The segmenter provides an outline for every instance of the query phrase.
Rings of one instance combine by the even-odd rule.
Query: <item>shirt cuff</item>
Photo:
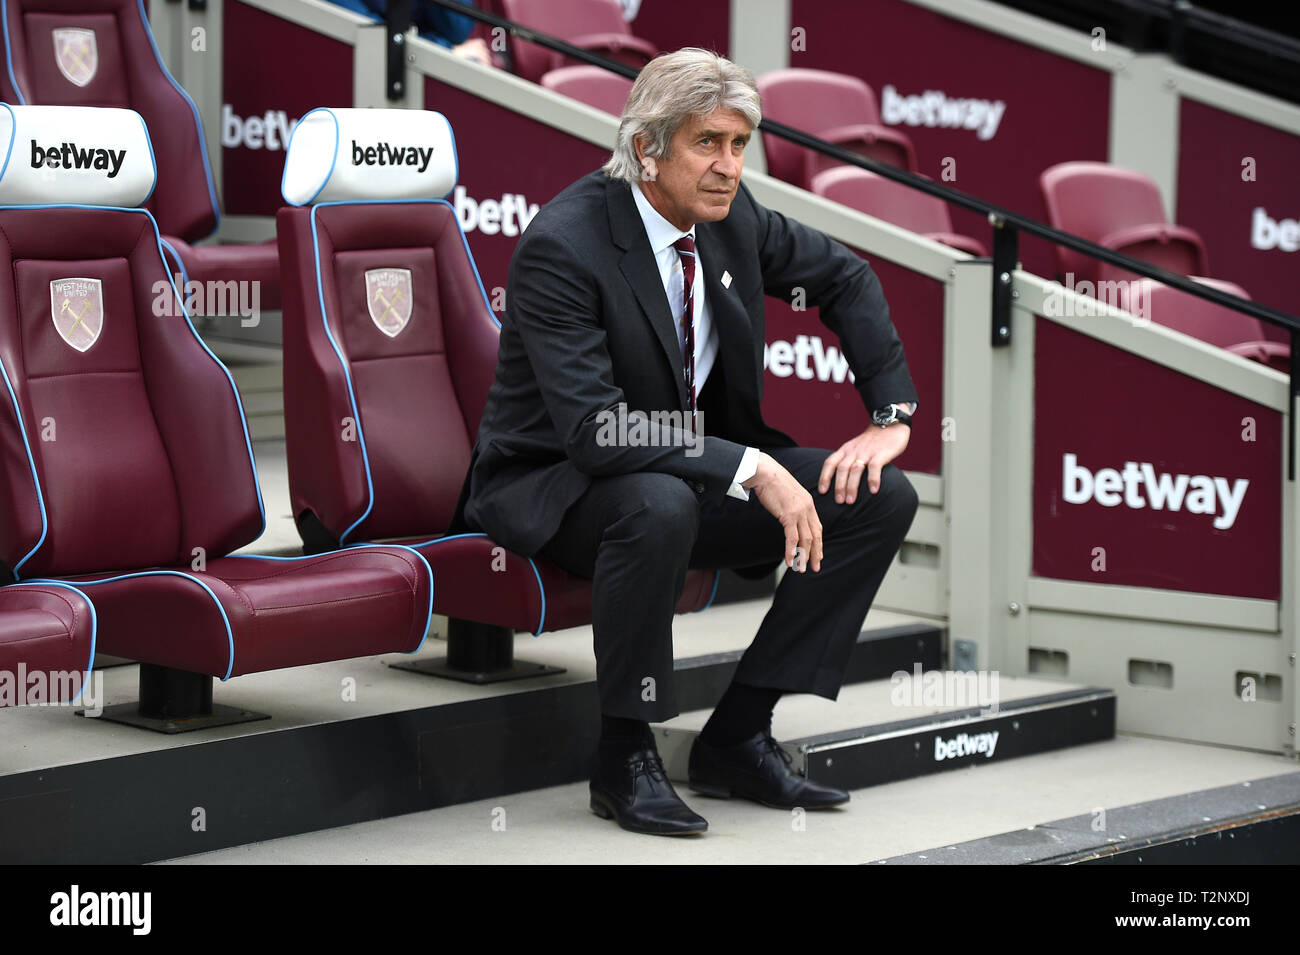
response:
[[[747,447],[744,453],[727,494],[728,496],[745,501],[749,501],[749,491],[741,485],[748,480],[754,476],[757,470],[759,452],[756,448]]]

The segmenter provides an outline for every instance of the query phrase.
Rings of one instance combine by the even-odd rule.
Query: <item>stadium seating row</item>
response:
[[[659,52],[655,45],[634,35],[623,18],[620,4],[615,0],[546,0],[540,3],[535,0],[493,0],[496,12],[515,23],[564,40],[574,46],[639,69]],[[508,35],[507,53],[515,73],[533,82],[539,82],[546,73],[573,63],[572,59],[538,45]]]
[[[0,76],[0,100],[22,104],[122,106],[138,110],[150,128],[173,131],[158,149],[158,185],[146,205],[160,225],[165,253],[186,281],[257,283],[261,308],[272,310],[281,307],[279,259],[275,242],[247,245],[194,244],[216,230],[219,209],[197,110],[161,63],[140,0],[5,0],[5,70]],[[1052,225],[1181,275],[1210,276],[1202,239],[1192,230],[1167,222],[1157,187],[1144,175],[1101,163],[1068,162],[1043,171],[1040,180]],[[867,157],[916,172],[917,154],[907,134],[883,124],[874,91],[860,78],[807,69],[785,69],[758,77],[766,115]],[[860,168],[843,166],[814,151],[772,135],[763,136],[770,174],[827,198],[979,257],[987,250],[976,238],[954,233],[946,202]],[[557,36],[576,46],[639,67],[655,54],[654,45],[630,33],[617,0],[492,0],[489,8],[515,22]],[[1239,314],[1170,290],[1152,289],[1153,300],[1162,303],[1155,321],[1278,367],[1290,352],[1281,334]],[[545,48],[512,35],[507,38],[508,59],[517,74],[614,114],[620,114],[632,81],[596,67],[579,65]],[[1058,278],[1094,291],[1105,283],[1142,295],[1147,287],[1128,274],[1063,247],[1056,248]],[[1246,297],[1238,285],[1222,286]]]
[[[1188,275],[1238,297],[1250,298],[1238,284],[1209,278],[1203,241],[1193,230],[1167,222],[1157,186],[1145,175],[1101,162],[1065,162],[1045,170],[1039,178],[1052,226],[1178,274]],[[882,124],[873,90],[858,78],[811,69],[785,69],[758,77],[766,116],[872,159],[916,172],[916,153],[908,136]],[[1090,294],[1112,287],[1119,291],[1111,305],[1131,310],[1139,307],[1158,323],[1281,370],[1288,368],[1290,350],[1281,333],[1261,321],[1057,246],[1058,278]],[[987,256],[986,247],[973,237],[955,233],[945,201],[867,170],[835,163],[821,154],[773,135],[763,136],[769,173],[818,195],[975,256]],[[567,66],[541,75],[542,86],[613,114],[621,114],[632,81],[592,66]]]

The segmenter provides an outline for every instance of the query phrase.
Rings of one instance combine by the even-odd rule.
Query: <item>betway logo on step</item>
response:
[[[999,730],[976,734],[961,733],[946,741],[940,736],[935,737],[934,761],[939,761],[974,755],[983,755],[987,758],[993,758],[999,735]]]
[[[1226,477],[1159,472],[1150,463],[1126,461],[1122,470],[1106,467],[1095,472],[1079,463],[1075,454],[1067,453],[1063,455],[1063,500],[1070,504],[1087,504],[1091,499],[1106,507],[1124,506],[1134,509],[1166,510],[1172,512],[1184,510],[1192,514],[1215,515],[1212,526],[1221,530],[1230,529],[1236,521],[1250,482],[1244,478],[1232,480]]]
[[[855,380],[845,355],[836,346],[824,344],[819,336],[798,335],[793,343],[785,340],[774,340],[764,346],[764,368],[776,377],[783,378],[793,375],[802,380],[832,381],[838,383]]]
[[[242,147],[255,150],[264,149],[271,151],[286,149],[292,131],[298,122],[298,118],[290,119],[284,110],[268,110],[261,116],[242,117],[236,114],[228,103],[222,106],[222,121],[221,138],[222,146],[226,148]]]

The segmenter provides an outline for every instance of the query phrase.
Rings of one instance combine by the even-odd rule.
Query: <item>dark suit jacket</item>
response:
[[[795,444],[761,418],[765,293],[789,299],[797,286],[840,341],[868,409],[917,398],[877,277],[865,262],[841,244],[757,203],[742,183],[725,220],[696,225],[696,244],[705,292],[719,340],[719,354],[699,402],[705,436],[702,452],[691,438],[665,429],[654,446],[609,446],[602,414],[624,402],[632,412],[684,411],[689,405],[675,323],[630,187],[595,172],[570,185],[538,213],[519,242],[511,262],[495,380],[489,392],[472,463],[465,512],[468,522],[518,554],[533,555],[555,534],[565,513],[595,477],[653,470],[680,476],[701,494],[726,494],[746,446],[777,447]]]

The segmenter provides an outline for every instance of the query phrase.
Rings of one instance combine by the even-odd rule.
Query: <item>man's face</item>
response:
[[[690,116],[672,138],[668,153],[665,157],[642,159],[650,164],[650,178],[643,178],[641,185],[647,198],[660,214],[685,232],[697,222],[717,221],[726,217],[739,185],[746,145],[753,131],[742,114],[734,110],[719,109],[704,117]]]

